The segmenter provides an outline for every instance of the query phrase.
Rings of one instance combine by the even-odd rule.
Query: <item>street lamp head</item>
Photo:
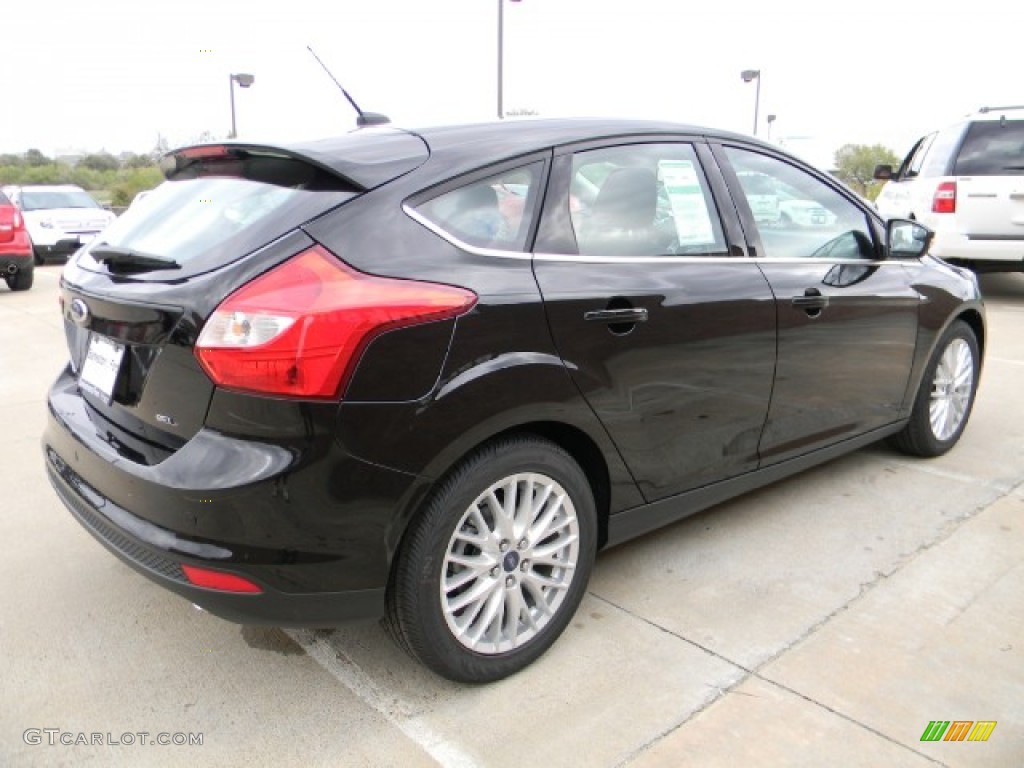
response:
[[[760,74],[760,70],[754,70],[744,70],[740,73],[741,77],[744,82],[750,82],[754,80],[759,78]]]
[[[771,114],[767,115],[766,119],[769,124],[773,123],[776,119],[777,116],[774,114]]]
[[[245,73],[240,73],[236,74],[232,74],[231,79],[243,88],[249,88],[254,82],[254,75]]]

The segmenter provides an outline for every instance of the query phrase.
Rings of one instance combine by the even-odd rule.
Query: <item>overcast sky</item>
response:
[[[253,73],[254,87],[236,93],[238,130],[241,138],[275,140],[314,138],[354,128],[354,113],[306,49],[312,46],[364,109],[385,112],[400,126],[495,119],[497,0],[247,0],[93,0],[31,0],[6,6],[0,70],[0,152],[20,152],[35,146],[48,155],[69,150],[150,151],[161,133],[174,146],[208,131],[221,138],[230,130],[229,73]],[[760,135],[766,134],[765,115],[776,114],[771,136],[820,165],[829,164],[833,149],[844,143],[884,143],[901,155],[920,134],[982,106],[1024,103],[1019,42],[1024,6],[1004,0],[973,0],[953,6],[922,0],[855,0],[847,3],[795,0],[720,0],[706,4],[683,0],[505,0],[505,106],[532,109],[544,116],[604,115],[658,118],[752,132],[756,84],[741,81],[741,69],[762,70]]]

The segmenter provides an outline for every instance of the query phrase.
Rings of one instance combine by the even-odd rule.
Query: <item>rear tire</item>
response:
[[[12,275],[4,277],[11,291],[25,291],[32,287],[34,279],[34,270],[30,267],[24,268]]]
[[[597,540],[597,517],[592,491],[580,466],[558,445],[537,437],[520,436],[497,440],[473,452],[446,478],[408,530],[399,551],[388,591],[386,627],[401,647],[439,675],[458,682],[479,683],[495,681],[520,671],[542,655],[565,629],[582,599],[593,565]]]
[[[978,344],[974,333],[966,323],[957,319],[943,334],[926,369],[916,397],[909,422],[893,439],[895,446],[905,453],[925,457],[934,457],[944,454],[957,443],[968,421],[974,402],[980,370],[980,356]]]

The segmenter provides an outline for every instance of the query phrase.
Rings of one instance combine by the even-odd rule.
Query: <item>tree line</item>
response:
[[[834,175],[870,200],[874,200],[880,191],[883,183],[873,179],[874,168],[880,164],[889,164],[894,170],[901,164],[898,156],[890,149],[880,144],[868,145],[846,144],[838,149],[834,156]]]
[[[86,154],[73,163],[62,162],[46,156],[39,149],[30,149],[23,154],[0,153],[0,185],[57,184],[74,184],[92,192],[100,201],[115,207],[126,207],[140,191],[151,189],[163,181],[163,176],[156,164],[157,157],[152,154],[127,153],[119,157],[106,152]]]

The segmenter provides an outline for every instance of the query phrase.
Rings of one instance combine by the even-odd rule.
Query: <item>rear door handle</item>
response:
[[[804,295],[793,297],[791,303],[793,307],[805,311],[808,316],[812,318],[816,318],[821,314],[822,310],[829,305],[829,297],[821,294],[819,290],[815,288],[809,288],[805,290]]]
[[[792,298],[792,306],[805,309],[821,309],[828,306],[829,300],[828,296],[800,296]]]
[[[619,309],[608,309],[589,311],[584,313],[584,320],[589,321],[609,323],[634,323],[647,321],[648,317],[648,312],[646,308],[623,308]]]

